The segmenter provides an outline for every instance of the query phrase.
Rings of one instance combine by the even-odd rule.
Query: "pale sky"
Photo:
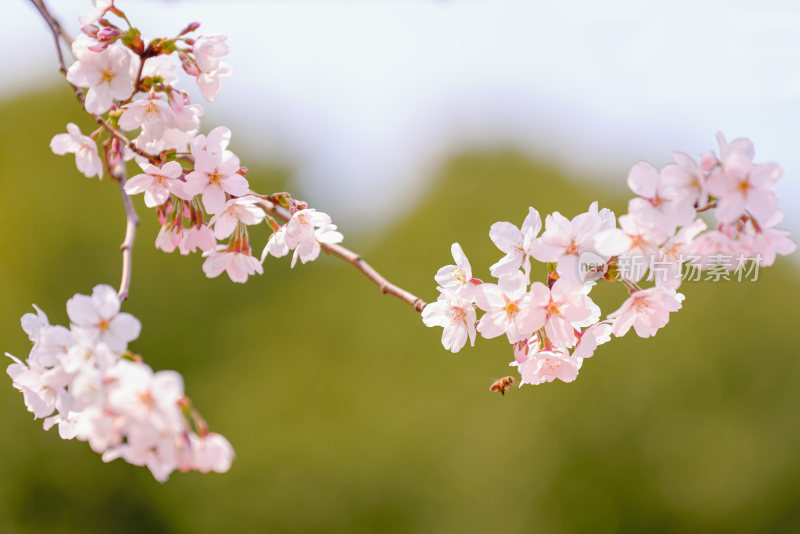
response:
[[[401,214],[402,198],[420,191],[448,157],[471,148],[510,146],[559,164],[577,178],[608,177],[623,185],[629,168],[642,158],[659,165],[669,162],[673,149],[696,155],[717,145],[713,136],[719,129],[729,137],[748,136],[755,142],[758,161],[777,160],[786,170],[778,191],[787,226],[800,232],[800,3],[791,1],[663,1],[659,2],[575,0],[554,2],[498,0],[377,0],[174,2],[117,0],[148,37],[172,34],[194,19],[203,22],[201,32],[228,34],[235,76],[225,80],[217,103],[206,104],[205,129],[224,123],[233,129],[233,145],[266,162],[284,162],[294,167],[308,199],[338,219],[386,220],[385,213]],[[25,0],[6,0],[0,25],[1,97],[48,82],[59,83],[50,35]],[[49,2],[74,34],[78,31],[77,16],[92,7],[88,0],[55,0]]]

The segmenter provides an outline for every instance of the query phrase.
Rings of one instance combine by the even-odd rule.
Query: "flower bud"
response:
[[[114,167],[122,164],[123,160],[123,153],[118,139],[113,137],[108,153],[108,162],[110,166]]]
[[[96,32],[96,38],[100,41],[112,41],[116,39],[123,34],[119,29],[110,27],[105,27]]]
[[[98,26],[91,24],[89,25],[84,25],[81,29],[81,31],[90,37],[95,38],[97,38],[97,34],[100,29]]]
[[[180,51],[179,54],[180,59],[183,70],[188,74],[195,77],[199,76],[200,72],[199,68],[194,60],[183,51]]]
[[[192,22],[183,29],[179,34],[181,36],[194,31],[198,29],[200,27],[200,23],[198,22]]]

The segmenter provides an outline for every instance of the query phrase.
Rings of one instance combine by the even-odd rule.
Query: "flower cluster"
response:
[[[120,301],[115,290],[105,285],[97,285],[90,296],[77,294],[67,302],[67,312],[71,323],[69,328],[50,324],[45,313],[35,306],[36,314],[24,314],[20,323],[34,345],[25,363],[7,353],[15,361],[6,368],[15,388],[22,393],[25,405],[35,418],[43,418],[46,431],[57,424],[61,438],[85,440],[106,462],[120,457],[134,465],[147,466],[157,480],[164,482],[174,470],[187,470],[226,472],[230,467],[234,452],[225,437],[210,432],[185,395],[182,377],[174,371],[154,372],[126,347],[139,336],[141,323],[131,315],[120,311]]]
[[[776,254],[787,255],[797,248],[785,231],[774,228],[783,218],[773,189],[782,172],[777,163],[755,164],[752,142],[742,137],[729,143],[719,134],[719,156],[711,152],[701,155],[699,163],[683,153],[675,153],[675,162],[658,169],[642,161],[629,172],[628,184],[636,196],[629,201],[628,212],[617,219],[614,213],[593,203],[587,211],[569,219],[555,211],[543,220],[532,207],[520,228],[506,221],[493,224],[488,235],[505,256],[489,268],[498,283],[487,283],[473,277],[470,263],[457,242],[451,247],[455,264],[442,267],[435,276],[440,296],[422,311],[424,324],[443,327],[442,343],[446,349],[457,353],[469,340],[473,346],[477,333],[488,339],[504,335],[513,346],[514,362],[521,375],[520,385],[575,380],[584,359],[592,356],[599,345],[626,334],[631,328],[641,337],[653,337],[681,307],[685,296],[678,292],[685,257],[697,258],[696,269],[734,269],[731,261],[720,266],[719,257],[738,257],[741,263],[757,261],[764,267],[773,264]],[[595,283],[616,281],[629,295],[619,308],[601,320],[601,310],[588,296]],[[547,282],[531,281],[531,259],[547,264]],[[649,267],[634,272],[622,268],[635,260]],[[713,211],[717,221],[704,220]],[[640,287],[644,281],[652,282],[652,287]],[[485,312],[478,320],[477,309]]]
[[[200,133],[200,120],[204,113],[202,106],[192,102],[188,93],[179,89],[175,55],[186,73],[195,77],[201,93],[208,101],[214,101],[220,89],[220,79],[232,74],[231,67],[220,59],[228,53],[225,35],[203,35],[193,39],[187,36],[199,27],[199,23],[191,23],[175,37],[152,39],[146,46],[138,29],[130,26],[126,31],[105,18],[112,14],[129,23],[125,15],[111,0],[96,0],[94,10],[81,18],[83,33],[73,43],[72,50],[76,60],[67,72],[67,80],[77,88],[85,88],[84,102],[87,112],[106,120],[111,126],[136,135],[132,142],[121,144],[119,137],[111,136],[98,152],[98,140],[104,128],[85,137],[74,124],[67,125],[68,133],[56,135],[50,145],[55,154],[75,153],[77,168],[88,177],[102,177],[104,160],[112,171],[133,158],[143,171],[126,182],[124,189],[128,195],[144,194],[145,206],[156,209],[162,227],[156,239],[156,247],[168,253],[178,249],[183,255],[198,251],[204,256],[203,271],[211,278],[226,272],[234,282],[245,282],[250,275],[263,272],[261,264],[268,253],[259,261],[253,257],[247,227],[266,220],[273,232],[266,249],[276,258],[294,249],[293,267],[298,257],[304,263],[318,257],[321,244],[339,243],[342,237],[327,215],[309,210],[307,205],[285,193],[260,195],[251,191],[246,169],[235,154],[228,149],[232,134],[227,127],[216,127],[206,135]],[[279,225],[266,211],[285,219]],[[278,206],[290,210],[288,215],[277,210]]]

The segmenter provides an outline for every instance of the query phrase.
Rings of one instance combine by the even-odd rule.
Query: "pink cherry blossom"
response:
[[[612,329],[614,336],[619,337],[625,335],[632,326],[638,335],[643,338],[654,336],[658,330],[666,325],[669,320],[669,313],[679,310],[685,295],[660,287],[655,287],[634,292],[623,304],[619,309],[607,316],[614,320]]]
[[[65,411],[69,409],[70,400],[65,387],[70,382],[70,376],[61,367],[47,368],[34,363],[26,365],[12,356],[7,354],[16,361],[8,367],[7,372],[12,379],[14,388],[23,393],[24,402],[29,411],[33,413],[35,418],[43,418],[49,416],[54,410]]]
[[[247,277],[256,273],[263,274],[263,269],[261,263],[250,255],[249,251],[244,252],[229,251],[227,246],[221,245],[214,250],[210,250],[203,253],[204,261],[202,268],[207,277],[212,278],[219,276],[222,272],[226,272],[232,281],[238,283],[243,283],[247,281]]]
[[[96,142],[88,136],[82,135],[78,126],[72,123],[67,123],[67,129],[68,133],[55,135],[51,141],[50,147],[53,152],[58,155],[63,155],[67,153],[75,153],[76,167],[88,178],[95,176],[102,178],[103,174],[103,163],[99,156]]]
[[[298,258],[304,263],[317,259],[321,249],[321,244],[333,244],[343,241],[343,235],[337,231],[337,227],[331,223],[330,215],[311,209],[304,209],[295,212],[287,224],[285,241],[289,249],[295,251],[290,266],[294,267]]]
[[[777,254],[784,255],[792,254],[796,249],[796,245],[789,237],[789,231],[773,228],[783,220],[783,213],[778,210],[773,217],[757,230],[756,230],[751,221],[745,227],[743,232],[739,237],[743,247],[750,251],[750,255],[753,259],[758,257],[760,266],[770,266],[774,263]]]
[[[301,242],[311,240],[314,230],[333,223],[329,215],[311,208],[307,209],[299,210],[294,213],[286,226],[286,236],[287,244],[290,249],[294,249]]]
[[[155,242],[155,247],[167,253],[172,253],[184,239],[185,235],[184,229],[179,225],[172,224],[162,225],[162,226],[157,235]]]
[[[268,255],[278,258],[282,257],[288,254],[289,250],[290,250],[286,242],[286,225],[284,225],[272,233],[261,255],[261,262],[263,263]]]
[[[142,72],[142,78],[155,77],[161,78],[162,83],[170,85],[175,85],[178,81],[175,63],[169,55],[158,55],[160,56],[151,57],[146,60]]]
[[[140,466],[146,466],[157,481],[165,482],[169,476],[178,466],[179,446],[181,437],[167,433],[162,433],[148,425],[134,425],[129,426],[126,432],[126,441],[116,447],[110,448],[103,452],[102,456],[103,462],[109,462],[121,457],[130,464]]]
[[[113,0],[94,0],[95,8],[91,11],[79,17],[80,25],[87,25],[92,24],[102,17],[113,3]]]
[[[719,230],[715,229],[701,234],[691,242],[689,256],[693,260],[692,265],[701,269],[705,269],[718,263],[718,258],[735,258],[740,252],[740,243],[735,240],[728,234]],[[728,267],[732,269],[736,267],[731,263]]]
[[[629,200],[628,211],[642,221],[646,221],[651,226],[659,227],[665,234],[672,234],[678,226],[686,224],[692,220],[695,214],[694,205],[687,202],[679,202],[673,201],[678,192],[664,183],[657,169],[647,162],[642,161],[636,164],[629,173],[628,180],[628,186],[639,196]]]
[[[514,343],[513,348],[515,361],[510,363],[511,366],[518,366],[524,363],[541,350],[541,344],[538,332],[533,334],[530,338]]]
[[[448,265],[440,268],[435,276],[435,280],[442,288],[457,292],[464,292],[464,297],[470,299],[474,285],[472,282],[472,270],[468,259],[465,255],[461,247],[458,243],[453,243],[451,247],[451,253],[456,265]]]
[[[747,138],[738,138],[734,139],[729,143],[721,132],[717,132],[716,136],[720,150],[720,159],[719,164],[724,165],[726,161],[732,156],[736,157],[751,163],[755,156],[755,149],[751,140]]]
[[[77,294],[67,302],[67,313],[72,323],[77,327],[79,332],[93,340],[105,343],[114,350],[123,351],[127,348],[127,343],[137,338],[140,332],[141,326],[139,320],[127,313],[120,312],[120,301],[116,291],[108,285],[99,285],[94,288],[91,296]]]
[[[107,461],[120,457],[133,464],[147,466],[157,480],[164,482],[175,468],[223,472],[229,468],[233,457],[232,447],[222,436],[207,433],[203,427],[203,437],[194,434],[182,410],[189,402],[183,395],[183,381],[179,374],[169,371],[154,372],[144,363],[121,358],[124,345],[116,344],[116,350],[92,333],[93,326],[74,324],[69,349],[43,365],[34,353],[45,350],[52,340],[47,340],[61,327],[50,325],[46,315],[36,307],[37,314],[26,314],[21,321],[34,346],[26,364],[9,354],[14,361],[7,370],[14,387],[22,393],[24,403],[36,418],[44,418],[43,426],[46,431],[57,425],[60,438],[84,440]],[[74,322],[77,309],[88,307],[102,317],[110,315],[119,303],[114,303],[105,286],[98,286],[91,297],[77,295],[68,301],[68,313]],[[109,323],[115,328],[122,314],[118,314]]]
[[[695,219],[693,222],[683,227],[663,245],[655,256],[656,260],[649,274],[648,280],[655,280],[655,285],[676,291],[681,282],[681,271],[683,262],[691,252],[695,238],[708,227],[702,219]]]
[[[207,224],[199,224],[183,230],[180,240],[178,244],[181,255],[187,255],[198,250],[204,252],[212,250],[217,246],[217,242],[215,238],[212,230]]]
[[[577,376],[581,365],[580,359],[571,357],[567,351],[562,349],[555,349],[548,351],[542,351],[532,354],[530,358],[519,366],[521,378],[520,386],[524,384],[537,385],[558,379],[564,382],[573,382]]]
[[[314,260],[319,256],[322,244],[334,244],[343,241],[343,235],[337,231],[336,225],[329,224],[316,229],[312,235],[313,239],[305,238],[299,241],[294,251],[291,263],[292,269],[295,265],[298,258],[303,263]]]
[[[219,67],[213,71],[201,72],[196,79],[198,87],[204,98],[210,102],[215,101],[216,97],[219,93],[221,89],[221,79],[233,76],[233,69],[227,63],[221,63]]]
[[[105,50],[98,52],[94,52],[85,48],[86,41],[77,41],[72,50],[78,59],[68,70],[66,77],[69,82],[79,87],[88,88],[85,101],[86,110],[91,113],[98,114],[106,113],[114,100],[123,100],[129,97],[134,89],[134,79],[138,66],[139,59],[129,50],[122,46],[112,46]]]
[[[490,339],[505,333],[510,343],[514,343],[530,338],[534,331],[543,326],[546,313],[541,309],[530,306],[531,296],[526,290],[527,286],[523,273],[518,271],[500,279],[498,284],[485,283],[475,288],[475,299],[478,307],[486,312],[479,321],[477,330],[485,338]]]
[[[663,167],[660,173],[660,177],[665,187],[670,189],[674,194],[674,200],[676,204],[700,208],[704,208],[708,202],[708,194],[706,186],[706,178],[702,169],[692,158],[681,152],[674,152],[674,158],[676,162]]]
[[[532,284],[530,292],[530,307],[532,312],[545,317],[544,324],[545,332],[552,343],[559,347],[572,347],[576,341],[575,328],[584,325],[586,321],[595,322],[599,316],[599,309],[584,292],[583,285],[577,286],[559,278],[550,289],[539,281]]]
[[[122,130],[129,131],[141,128],[148,138],[160,138],[167,129],[175,126],[176,119],[175,114],[171,106],[154,93],[147,98],[135,101],[122,106],[123,111],[118,123]]]
[[[139,163],[144,172],[128,179],[124,188],[129,195],[144,193],[145,206],[152,208],[163,204],[172,194],[189,201],[192,196],[186,194],[183,187],[184,182],[180,179],[183,173],[181,165],[173,160],[164,164],[160,168],[148,163]]]
[[[226,193],[235,196],[243,196],[248,193],[249,185],[247,179],[237,173],[240,167],[239,158],[232,154],[227,155],[204,152],[195,157],[195,170],[186,175],[186,183],[183,190],[192,195],[202,194],[203,205],[208,213],[215,214],[225,209]]]
[[[783,170],[776,164],[772,163],[756,165],[751,162],[740,152],[734,152],[723,161],[722,169],[716,171],[708,177],[708,189],[711,194],[718,197],[716,214],[721,222],[733,222],[747,211],[751,215],[759,222],[765,222],[771,218],[777,210],[778,201],[772,189],[781,176]]]
[[[192,154],[195,159],[199,158],[203,154],[215,156],[219,155],[224,157],[228,157],[234,154],[227,149],[231,139],[231,132],[229,128],[223,126],[219,126],[211,130],[207,136],[202,134],[197,135],[191,140],[190,145]]]
[[[217,239],[223,239],[231,235],[239,222],[248,225],[254,225],[260,223],[265,218],[265,212],[257,204],[261,201],[257,198],[252,196],[244,196],[227,201],[223,210],[212,217],[209,225],[214,225],[214,234]]]
[[[195,434],[190,434],[191,447],[193,454],[193,468],[202,473],[206,473],[212,471],[219,473],[223,473],[228,471],[235,456],[232,446],[224,436],[214,433],[210,433],[201,438]]]
[[[221,85],[221,78],[232,76],[232,70],[230,66],[218,59],[227,54],[229,49],[226,43],[226,36],[216,34],[200,36],[195,41],[193,48],[194,57],[198,68],[197,83],[202,95],[209,101],[213,102],[219,92]]]
[[[471,346],[474,346],[476,334],[476,312],[471,302],[464,300],[460,294],[446,290],[439,295],[438,301],[429,304],[422,310],[422,318],[425,325],[429,327],[440,326],[444,328],[442,335],[442,343],[444,348],[454,353],[459,352],[469,338]]]
[[[217,69],[220,64],[220,57],[228,54],[229,48],[226,42],[227,37],[220,34],[215,34],[211,35],[202,35],[197,38],[193,46],[193,51],[197,64],[201,71],[209,71]]]
[[[530,272],[530,262],[531,248],[542,227],[541,218],[537,210],[529,206],[529,212],[524,221],[521,229],[508,222],[495,222],[490,229],[489,235],[492,242],[507,255],[489,268],[492,276],[499,277],[512,273],[522,267],[526,274]]]
[[[175,117],[175,127],[181,131],[187,133],[195,134],[200,125],[200,119],[204,114],[203,107],[197,104],[192,104],[188,96],[184,93],[172,91],[169,102]]]
[[[183,430],[184,420],[177,402],[185,395],[182,377],[176,371],[161,371],[154,373],[150,367],[140,362],[121,360],[105,375],[114,381],[114,388],[109,392],[108,399],[109,406],[117,412],[140,423],[162,431],[177,432]]]
[[[612,211],[605,208],[598,211],[598,203],[593,201],[587,212],[582,213],[570,220],[556,211],[545,218],[545,230],[532,246],[532,254],[535,259],[541,262],[558,262],[557,271],[561,278],[565,278],[574,285],[578,285],[582,283],[578,261],[580,255],[587,252],[595,254],[605,254],[596,248],[595,241],[596,234],[603,230],[615,227],[615,217]]]
[[[55,365],[64,358],[68,352],[77,342],[74,335],[65,327],[58,325],[50,325],[46,314],[34,304],[37,314],[27,313],[21,317],[21,326],[28,336],[33,345],[27,361],[46,367]]]
[[[632,269],[622,273],[624,278],[637,281],[643,277],[653,257],[657,255],[659,248],[668,238],[668,234],[660,227],[645,223],[639,215],[627,214],[619,217],[620,228],[607,229],[597,233],[594,237],[597,249],[600,253],[610,257],[623,255],[629,258],[638,260],[638,264],[644,266],[640,269]]]
[[[104,343],[96,343],[89,339],[81,339],[79,343],[72,345],[67,352],[58,363],[69,373],[83,373],[89,368],[95,368],[99,370],[104,371],[114,365],[118,359],[116,354],[109,346]]]
[[[606,322],[599,322],[582,331],[578,341],[573,352],[573,358],[583,359],[591,357],[598,346],[611,340],[612,326]]]

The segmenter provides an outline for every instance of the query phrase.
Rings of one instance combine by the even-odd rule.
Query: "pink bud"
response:
[[[194,60],[190,57],[184,52],[180,50],[179,54],[183,70],[188,74],[195,77],[199,76],[200,72],[199,68]]]
[[[84,25],[81,29],[81,31],[90,37],[95,38],[97,37],[98,32],[100,28],[95,25]]]
[[[183,29],[179,34],[180,35],[184,35],[188,33],[192,32],[196,30],[200,27],[200,23],[198,22],[192,22]]]
[[[123,161],[123,154],[120,145],[119,140],[113,137],[111,144],[108,155],[109,159],[108,163],[110,166],[114,166],[121,165]]]
[[[247,167],[243,166],[236,171],[236,173],[241,175],[242,176],[247,176],[247,175],[249,171]]]
[[[114,40],[119,37],[122,33],[119,29],[110,27],[105,27],[97,31],[96,38],[101,41],[109,41]]]

